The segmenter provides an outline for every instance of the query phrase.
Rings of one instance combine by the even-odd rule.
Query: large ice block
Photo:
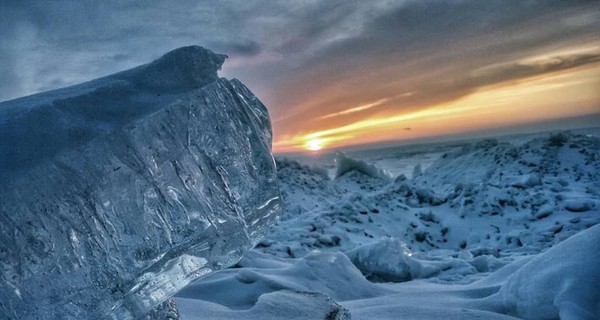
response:
[[[218,79],[217,72],[226,57],[196,46],[177,49],[149,64],[76,86],[0,103],[0,319],[132,319],[139,318],[192,281],[234,263],[261,239],[268,227],[280,216],[280,200],[271,148],[271,130],[267,109],[239,80]]]

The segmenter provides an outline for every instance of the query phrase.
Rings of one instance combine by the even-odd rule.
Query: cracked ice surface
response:
[[[143,315],[192,281],[236,262],[248,250],[261,240],[268,227],[280,216],[280,202],[271,150],[271,130],[267,109],[240,81],[217,78],[217,72],[226,57],[200,47],[186,47],[172,51],[152,63],[76,86],[0,103],[0,270],[0,318],[35,319],[39,318],[134,319]]]

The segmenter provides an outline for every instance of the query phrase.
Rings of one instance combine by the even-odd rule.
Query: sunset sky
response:
[[[102,1],[33,1],[27,4],[20,1],[2,1],[0,7],[0,57],[0,101],[74,84],[146,63],[177,47],[197,44],[230,56],[220,75],[238,78],[254,91],[269,109],[275,134],[274,147],[275,152],[325,149],[392,140],[407,140],[493,130],[559,119],[586,118],[596,119],[600,113],[600,1],[513,0],[461,1],[400,0],[394,1],[153,1],[144,2]]]

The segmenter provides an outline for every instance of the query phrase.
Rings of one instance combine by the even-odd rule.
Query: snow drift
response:
[[[370,246],[363,246],[347,253],[315,251],[301,258],[277,258],[252,249],[234,268],[222,270],[187,287],[175,298],[184,319],[282,319],[329,319],[328,314],[348,314],[354,319],[539,319],[598,319],[598,303],[600,297],[598,265],[600,257],[597,247],[600,235],[600,226],[597,225],[581,232],[547,251],[528,257],[522,257],[470,284],[458,284],[450,282],[440,282],[441,278],[426,280],[413,280],[419,277],[431,277],[452,265],[468,264],[469,257],[462,255],[457,259],[420,260],[407,256],[407,248],[396,241],[386,239]],[[397,281],[389,275],[412,277],[412,281],[397,283],[371,283],[357,270],[363,266],[380,271],[379,275],[387,275],[386,281]],[[393,251],[399,251],[403,258],[397,257]],[[355,267],[350,260],[360,262]],[[273,303],[266,308],[267,301]]]
[[[503,305],[511,313],[526,319],[554,319],[559,318],[564,320],[577,319],[600,319],[600,313],[600,254],[600,225],[596,225],[574,236],[532,259],[509,277],[498,293]]]
[[[2,274],[0,285],[0,317],[26,319],[56,318],[99,319],[131,319],[140,317],[192,281],[234,263],[259,241],[280,212],[280,201],[271,149],[271,131],[267,109],[239,80],[218,79],[217,72],[226,57],[197,46],[176,49],[149,64],[76,86],[0,103],[0,267]]]

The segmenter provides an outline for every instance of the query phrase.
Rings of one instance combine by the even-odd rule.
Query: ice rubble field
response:
[[[187,287],[175,297],[181,317],[186,320],[231,318],[258,319],[514,319],[600,319],[600,226],[596,225],[600,220],[600,139],[591,134],[555,133],[536,136],[525,142],[486,140],[461,145],[451,144],[432,146],[428,152],[403,153],[402,149],[357,153],[359,160],[339,153],[334,168],[310,166],[293,160],[277,158],[278,176],[284,203],[284,215],[263,241],[232,268],[220,271]],[[408,163],[412,162],[412,173],[407,177],[407,168],[393,167],[394,163]]]

